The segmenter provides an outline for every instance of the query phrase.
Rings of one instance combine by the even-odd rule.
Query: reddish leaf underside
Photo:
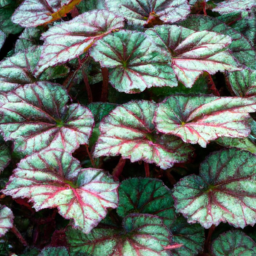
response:
[[[116,208],[118,201],[117,189],[119,184],[101,170],[89,168],[85,169],[81,169],[79,162],[68,153],[60,150],[44,150],[43,152],[34,154],[22,160],[14,171],[6,187],[3,191],[6,195],[10,195],[14,198],[29,198],[37,211],[47,208],[53,208],[57,207],[59,212],[64,218],[73,219],[74,223],[73,226],[80,229],[85,233],[89,233],[106,215],[108,208]]]
[[[173,196],[175,200],[175,207],[177,211],[182,213],[187,218],[189,223],[199,222],[205,228],[209,228],[213,225],[217,225],[221,222],[227,222],[233,226],[243,228],[248,225],[254,225],[256,218],[256,171],[255,173],[256,160],[255,155],[248,152],[231,149],[215,152],[210,155],[205,161],[201,163],[199,176],[193,174],[182,179],[176,184],[173,192]]]
[[[250,133],[250,127],[248,121],[251,116],[247,113],[255,112],[256,107],[256,103],[255,99],[246,99],[235,97],[227,97],[201,96],[189,96],[178,95],[174,96],[171,96],[161,103],[159,105],[156,111],[154,121],[156,125],[156,129],[160,132],[167,134],[171,134],[180,137],[185,142],[195,144],[197,143],[203,147],[206,147],[207,143],[220,137],[247,137]]]
[[[94,157],[107,156],[113,156],[120,155],[124,158],[128,158],[133,162],[142,160],[148,163],[154,163],[164,169],[171,167],[174,163],[183,162],[189,158],[193,151],[189,144],[184,144],[180,139],[174,136],[162,135],[155,131],[155,127],[152,122],[156,108],[156,104],[154,102],[144,101],[133,101],[116,108],[106,117],[102,121],[100,124],[100,128],[101,134],[96,145],[94,153]]]
[[[35,27],[41,25],[45,25],[52,22],[60,19],[66,16],[66,14],[70,12],[75,6],[81,2],[81,0],[25,0],[17,9],[12,17],[12,21],[24,27]]]
[[[47,82],[39,82],[35,84],[26,85],[15,90],[7,94],[7,102],[0,107],[0,117],[1,115],[0,127],[3,133],[5,140],[14,140],[15,149],[25,154],[30,154],[48,148],[60,148],[72,152],[82,144],[88,143],[93,128],[94,122],[91,112],[85,107],[78,104],[74,104],[66,106],[68,99],[67,93],[60,85]]]

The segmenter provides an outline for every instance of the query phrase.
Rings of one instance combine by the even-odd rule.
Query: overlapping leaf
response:
[[[4,7],[10,4],[12,4],[10,3],[14,0],[0,0],[0,7]]]
[[[250,133],[250,128],[248,121],[250,117],[248,113],[256,111],[256,101],[253,99],[247,99],[235,97],[226,97],[202,96],[186,96],[178,95],[176,96],[171,96],[158,106],[154,121],[156,125],[156,129],[160,132],[173,135],[178,136],[185,142],[193,144],[199,143],[204,148],[210,140],[214,140],[220,137],[247,137]]]
[[[250,11],[253,7],[256,7],[256,1],[254,0],[227,0],[217,4],[217,7],[212,10],[221,13],[219,14],[224,14],[236,12]]]
[[[164,22],[171,22],[173,23],[186,18],[190,11],[190,8],[186,0],[157,0],[153,1],[149,0],[139,0],[135,1],[131,0],[106,0],[107,7],[112,11],[116,13],[124,16],[130,23],[140,25],[144,25],[148,22],[155,16],[159,18]]]
[[[10,160],[11,160],[11,154],[9,149],[5,143],[2,137],[0,135],[0,174],[4,169],[7,165],[8,165]]]
[[[198,255],[198,254],[203,248],[205,238],[204,229],[198,224],[188,224],[186,220],[186,219],[181,216],[176,219],[176,220],[174,224],[171,228],[171,229],[173,236],[173,242],[177,243],[178,244],[183,244],[183,246],[177,249],[172,250],[173,255],[176,256],[193,256]]]
[[[208,157],[205,161],[201,163],[199,176],[195,175],[186,176],[176,184],[173,192],[173,196],[175,200],[175,206],[176,210],[186,216],[189,223],[199,222],[203,227],[208,228],[212,225],[217,225],[221,222],[227,222],[236,227],[244,227],[247,225],[254,225],[256,218],[256,206],[255,202],[256,192],[256,171],[255,173],[256,160],[255,155],[248,152],[232,149],[220,151],[214,153]]]
[[[43,249],[38,255],[39,256],[69,256],[68,250],[64,247],[47,247]]]
[[[253,46],[242,34],[223,23],[214,18],[208,16],[196,15],[190,15],[186,20],[179,22],[179,25],[197,31],[202,31],[206,30],[230,36],[232,38],[232,42],[229,46],[229,48],[232,52],[232,55],[237,58],[239,62],[249,67],[249,68],[256,69],[256,54],[255,50]]]
[[[119,92],[132,93],[144,91],[147,88],[168,86],[173,87],[178,85],[173,70],[170,66],[170,57],[162,54],[157,46],[144,33],[128,31],[126,30],[118,32],[113,35],[109,35],[102,40],[97,42],[91,51],[91,55],[95,60],[100,62],[101,66],[109,68],[109,76],[110,82]]]
[[[229,73],[228,77],[231,88],[235,95],[238,96],[242,97],[255,96],[256,94],[256,72],[255,70],[251,70],[245,69],[241,71],[233,72]]]
[[[121,154],[123,158],[128,158],[133,162],[141,160],[145,161],[149,163],[154,163],[164,169],[171,167],[174,163],[186,161],[194,150],[187,144],[184,144],[178,137],[158,134],[155,130],[155,126],[152,122],[155,110],[156,110],[156,104],[148,101],[133,101],[118,107],[111,112],[108,116],[104,118],[100,125],[101,134],[96,145],[94,153],[94,157],[107,156],[115,156]]]
[[[72,153],[81,144],[88,143],[94,123],[92,114],[87,108],[78,104],[74,104],[66,106],[68,99],[67,93],[60,85],[47,82],[38,82],[37,84],[25,85],[24,87],[20,87],[7,95],[8,100],[0,109],[0,117],[1,115],[0,126],[6,140],[14,140],[15,149],[25,154],[30,154],[48,148],[60,148]]]
[[[11,91],[16,88],[20,85],[29,84],[33,83],[39,80],[44,80],[53,79],[64,76],[69,72],[68,68],[64,66],[60,66],[52,68],[47,69],[41,76],[37,78],[34,76],[34,72],[40,58],[42,48],[38,46],[34,46],[29,48],[22,52],[19,52],[4,60],[0,64],[0,93],[7,92]]]
[[[82,13],[97,9],[99,10],[100,9],[105,9],[105,0],[87,0],[85,1],[81,1],[80,4],[77,5],[77,9],[78,9],[80,13]]]
[[[232,56],[228,49],[231,42],[231,37],[213,32],[205,31],[200,31],[198,32],[177,26],[164,25],[155,27],[153,29],[147,30],[147,34],[152,37],[157,46],[162,49],[164,54],[172,58],[172,66],[177,77],[186,87],[192,87],[192,86],[199,75],[206,71],[211,74],[214,74],[219,71],[234,71],[239,70],[239,64]]]
[[[125,256],[136,255],[159,256],[171,256],[170,252],[164,250],[164,247],[169,245],[171,242],[171,234],[160,218],[152,215],[140,214],[132,214],[123,219],[123,229],[119,229],[103,225],[93,229],[91,233],[87,235],[73,229],[68,229],[67,236],[70,247],[71,256],[81,253],[82,254],[87,253],[94,256],[102,256],[103,251],[105,256]]]
[[[12,21],[24,27],[35,27],[43,24],[47,24],[62,18],[73,9],[75,5],[79,4],[82,0],[45,0],[41,1],[35,0],[25,0],[17,9],[12,17]]]
[[[1,49],[5,41],[6,37],[5,33],[0,30],[0,49]]]
[[[79,227],[83,232],[88,233],[106,216],[107,208],[116,208],[118,201],[117,189],[118,183],[113,181],[113,179],[104,173],[103,170],[90,168],[86,169],[81,169],[79,162],[68,153],[63,151],[62,150],[46,150],[40,153],[34,154],[22,160],[14,171],[6,187],[3,191],[6,195],[10,195],[14,198],[25,197],[30,199],[37,211],[47,208],[52,208],[57,207],[60,214],[65,218],[74,219],[74,227]]]
[[[122,28],[124,25],[124,19],[105,10],[97,10],[88,12],[78,16],[72,20],[55,26],[50,29],[42,35],[42,39],[45,40],[44,44],[44,48],[42,53],[42,57],[38,65],[37,74],[41,73],[44,70],[48,67],[56,65],[59,63],[64,63],[68,61],[77,57],[85,52],[90,49],[96,41],[113,32],[114,30]]]
[[[7,207],[3,205],[0,205],[0,237],[4,236],[7,231],[13,226],[13,221],[14,217],[12,211]]]
[[[217,239],[216,238],[212,244],[212,255],[215,256],[227,256],[225,255],[240,256],[242,255],[247,256],[251,256],[256,255],[256,243],[249,237],[243,232],[238,230],[233,230],[235,231],[231,231],[221,234]]]
[[[156,215],[161,218],[166,226],[169,226],[173,224],[176,218],[173,199],[172,200],[171,192],[168,187],[165,186],[162,181],[156,179],[142,178],[132,178],[126,180],[121,183],[119,190],[119,197],[120,201],[117,210],[118,216],[124,217],[131,213],[145,213],[149,214]]]

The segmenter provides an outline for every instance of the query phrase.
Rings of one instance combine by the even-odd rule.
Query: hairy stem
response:
[[[107,102],[108,96],[108,89],[109,77],[109,73],[107,68],[102,68],[103,83],[102,85],[101,100],[103,102]]]
[[[93,101],[93,97],[92,93],[88,79],[88,78],[84,70],[82,69],[83,78],[85,85],[88,97],[88,103],[92,103]]]
[[[150,175],[149,164],[145,162],[144,163],[145,175],[146,177],[150,177]]]
[[[115,181],[118,181],[121,174],[125,165],[126,161],[126,159],[124,159],[121,157],[117,165],[114,169],[112,174],[114,178]]]
[[[204,16],[207,16],[206,7],[206,0],[204,0],[203,3],[202,2]]]
[[[95,163],[93,158],[90,152],[88,145],[85,145],[87,153],[90,159],[92,166],[95,167]]]
[[[22,244],[26,247],[28,246],[28,243],[27,242],[23,237],[18,230],[14,224],[12,228],[11,229],[11,230],[16,236]]]
[[[208,231],[207,240],[206,238],[205,245],[205,251],[206,251],[210,252],[211,250],[211,239],[212,235],[216,228],[215,224],[214,226],[213,224]]]

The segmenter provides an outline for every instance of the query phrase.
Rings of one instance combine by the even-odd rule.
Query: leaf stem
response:
[[[92,103],[93,101],[93,97],[92,93],[88,79],[88,78],[84,70],[82,69],[83,78],[85,85],[88,97],[88,103]]]
[[[206,238],[205,245],[205,250],[209,252],[211,251],[211,239],[212,235],[216,228],[215,224],[214,226],[213,224],[208,231],[207,240]]]
[[[170,172],[171,171],[167,171],[165,172],[168,179],[172,186],[173,184],[173,186],[178,182],[176,180]]]
[[[207,16],[206,7],[206,0],[203,0],[203,4],[202,2],[204,16]]]
[[[102,69],[103,82],[102,87],[101,98],[101,102],[107,102],[108,96],[108,89],[109,77],[109,73],[107,68],[102,68],[101,71]]]
[[[18,230],[14,224],[12,228],[11,229],[11,230],[16,236],[22,244],[26,247],[28,246],[28,244],[24,238],[23,237]]]
[[[213,80],[211,75],[208,73],[207,72],[208,75],[208,79],[210,87],[211,85],[210,90],[212,91],[215,96],[220,96],[220,94],[216,87],[216,86]]]
[[[93,158],[90,152],[88,145],[87,144],[85,145],[87,153],[90,159],[92,166],[95,167],[95,163]]]
[[[126,159],[123,159],[121,156],[120,159],[117,165],[114,169],[112,173],[113,176],[115,181],[118,181],[121,174],[125,165],[126,161]]]
[[[144,163],[145,175],[146,177],[150,177],[150,175],[149,164],[145,162]]]

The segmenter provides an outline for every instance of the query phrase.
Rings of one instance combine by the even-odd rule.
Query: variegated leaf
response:
[[[3,205],[0,205],[0,237],[4,236],[9,229],[13,227],[13,221],[14,217],[12,211],[7,207]]]
[[[59,214],[65,218],[74,220],[74,227],[79,228],[85,233],[89,233],[106,215],[108,208],[116,208],[118,201],[117,189],[119,184],[101,170],[89,168],[85,169],[81,169],[79,162],[68,153],[63,151],[54,149],[55,150],[45,150],[42,152],[34,154],[22,160],[18,165],[5,188],[2,192],[15,198],[29,198],[37,211],[47,208],[58,208]]]
[[[37,84],[33,84],[18,88],[7,95],[8,101],[0,107],[0,126],[6,140],[10,140],[14,141],[15,149],[25,154],[30,154],[48,148],[60,148],[72,152],[82,144],[88,143],[94,123],[92,114],[87,108],[78,104],[66,105],[68,98],[67,92],[59,85],[46,82],[38,82]]]
[[[193,174],[182,179],[176,184],[173,192],[173,196],[175,201],[175,207],[177,211],[182,213],[187,219],[189,223],[199,222],[204,228],[208,228],[213,225],[217,225],[221,222],[227,222],[233,226],[243,228],[247,225],[254,225],[256,221],[256,174],[255,170],[256,166],[256,156],[248,152],[231,149],[229,150],[219,151],[212,154],[201,163],[199,176]]]
[[[214,74],[219,71],[233,71],[240,70],[238,62],[232,56],[228,49],[231,42],[231,37],[213,32],[203,31],[198,32],[177,26],[164,25],[155,27],[153,29],[147,30],[147,34],[152,37],[157,46],[162,49],[164,54],[168,56],[169,55],[172,60],[171,64],[177,77],[186,87],[191,88],[200,74],[201,74],[205,71],[210,74]]]
[[[203,96],[186,96],[179,95],[175,96],[171,96],[158,105],[154,121],[156,125],[156,129],[160,132],[177,136],[181,138],[184,142],[194,144],[199,143],[202,147],[206,147],[207,143],[220,137],[247,137],[250,133],[250,127],[248,123],[250,116],[248,113],[256,111],[256,103],[255,99],[247,99],[236,97],[227,97]]]
[[[134,93],[143,91],[147,88],[168,86],[173,87],[178,85],[173,70],[170,66],[170,57],[162,54],[160,50],[149,37],[143,33],[124,30],[107,36],[100,41],[98,41],[91,51],[91,55],[95,60],[100,62],[101,66],[109,68],[109,76],[110,82],[118,91],[128,93]]]
[[[184,144],[180,139],[174,136],[163,135],[156,132],[154,124],[152,122],[156,108],[156,104],[154,102],[144,101],[133,101],[116,108],[106,117],[103,120],[100,124],[100,130],[101,134],[95,148],[94,155],[96,158],[102,156],[115,156],[120,155],[124,158],[128,158],[133,162],[142,160],[148,163],[154,163],[164,169],[171,167],[175,163],[187,161],[193,150],[188,144]]]
[[[68,22],[62,23],[53,27],[46,32],[42,35],[42,39],[45,40],[41,59],[38,64],[36,74],[39,74],[48,67],[56,65],[60,63],[64,63],[79,56],[90,49],[96,41],[113,32],[116,30],[118,30],[124,26],[124,19],[106,10],[94,10],[96,11],[87,12],[81,15],[80,15]]]

